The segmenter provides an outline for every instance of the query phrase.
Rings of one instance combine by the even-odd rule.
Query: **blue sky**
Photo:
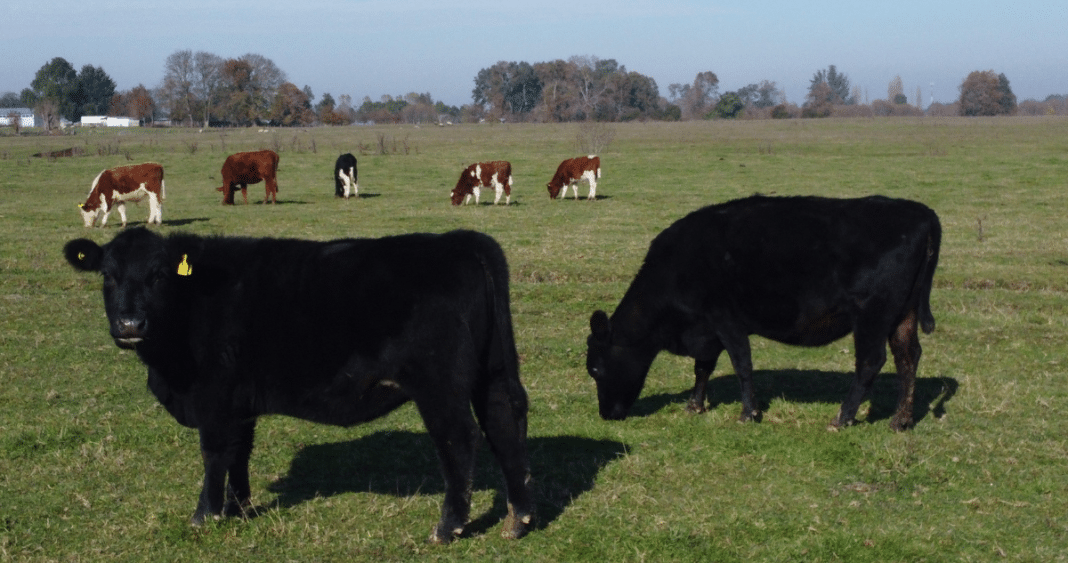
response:
[[[103,68],[122,91],[141,84],[154,89],[161,81],[166,57],[178,50],[208,51],[226,59],[253,52],[271,59],[297,87],[310,86],[315,96],[349,94],[357,105],[364,99],[423,91],[452,106],[469,103],[476,73],[500,60],[538,62],[583,55],[616,60],[628,69],[654,78],[663,97],[672,83],[691,83],[698,72],[710,70],[719,76],[721,93],[764,80],[775,81],[791,102],[801,104],[813,73],[833,64],[861,89],[862,101],[887,98],[887,84],[899,74],[911,103],[919,86],[924,103],[955,101],[959,86],[971,70],[993,70],[1006,75],[1019,100],[1068,93],[1068,2],[912,1],[870,2],[748,2],[708,0],[503,2],[499,1],[375,0],[345,2],[318,0],[197,0],[169,3],[155,1],[15,0],[0,10],[5,29],[0,38],[0,93],[28,87],[38,69],[54,57],[63,57],[77,69],[87,64]]]

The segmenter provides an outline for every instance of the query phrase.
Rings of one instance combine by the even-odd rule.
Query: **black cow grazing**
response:
[[[148,387],[179,423],[199,430],[204,467],[203,487],[192,520],[195,525],[220,514],[240,515],[251,501],[248,468],[257,416],[280,414],[347,427],[383,416],[409,400],[415,401],[441,461],[446,490],[441,518],[430,540],[445,543],[461,532],[469,516],[473,474],[481,428],[505,476],[509,514],[502,535],[519,538],[530,529],[533,513],[526,442],[528,399],[519,378],[510,307],[508,269],[503,252],[491,237],[471,231],[318,242],[298,240],[211,237],[176,234],[164,238],[141,227],[124,231],[102,247],[87,239],[70,240],[63,249],[68,262],[81,271],[100,271],[109,330],[119,348],[133,348],[148,369]]]
[[[694,358],[696,381],[687,409],[704,412],[706,383],[722,351],[726,350],[741,384],[742,422],[759,417],[754,400],[749,336],[754,334],[786,344],[822,347],[853,332],[856,357],[855,378],[832,428],[850,425],[886,359],[886,341],[894,355],[900,386],[899,403],[890,423],[895,431],[911,427],[915,377],[921,350],[916,328],[930,334],[936,324],[930,309],[930,295],[942,233],[937,214],[918,202],[876,196],[857,199],[754,196],[700,209],[675,222],[654,239],[640,269],[611,318],[599,309],[590,318],[587,368],[597,385],[600,415],[606,419],[624,419],[640,393],[652,362],[660,350]]]
[[[339,156],[336,161],[334,170],[335,190],[336,197],[343,197],[347,199],[351,196],[358,196],[357,161],[356,157],[350,153],[346,153]]]

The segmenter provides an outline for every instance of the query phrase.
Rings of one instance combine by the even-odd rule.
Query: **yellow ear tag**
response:
[[[85,254],[83,252],[79,252],[77,257],[79,261],[84,261],[85,258]]]
[[[189,276],[192,274],[192,270],[191,266],[188,261],[186,254],[183,254],[181,263],[178,266],[177,270],[177,274],[181,276]]]

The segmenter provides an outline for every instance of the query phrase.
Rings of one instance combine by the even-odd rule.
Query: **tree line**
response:
[[[889,82],[886,99],[861,104],[861,89],[851,85],[848,76],[833,65],[814,73],[802,106],[789,103],[774,81],[763,80],[732,91],[719,92],[719,79],[713,71],[699,71],[691,83],[670,84],[664,97],[653,78],[628,69],[614,59],[580,56],[537,63],[500,61],[476,73],[470,103],[457,108],[434,100],[429,92],[394,96],[385,95],[375,102],[366,96],[358,107],[348,95],[325,94],[316,102],[310,86],[297,87],[271,59],[252,53],[227,59],[206,51],[177,50],[165,59],[162,82],[151,90],[142,84],[121,93],[104,69],[85,64],[79,72],[66,60],[58,56],[40,67],[28,89],[0,96],[0,107],[33,107],[51,130],[63,118],[75,123],[84,115],[123,115],[147,122],[168,118],[174,124],[207,126],[269,124],[281,126],[342,125],[356,122],[419,123],[442,121],[470,122],[488,120],[535,122],[666,120],[901,115],[924,115],[919,87],[910,105],[899,76]],[[934,104],[925,111],[961,115],[1011,115],[1020,110],[1006,76],[992,70],[971,72],[960,85],[960,98],[951,105]],[[1047,113],[1062,97],[1050,96],[1044,110],[1031,102],[1023,108],[1027,114]]]

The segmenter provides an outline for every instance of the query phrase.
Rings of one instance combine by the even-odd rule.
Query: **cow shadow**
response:
[[[268,485],[267,489],[278,496],[267,508],[292,507],[316,498],[351,493],[371,493],[404,497],[419,494],[437,495],[445,492],[439,464],[432,441],[425,432],[397,431],[379,431],[355,440],[306,446],[296,454],[287,473]],[[627,453],[629,447],[621,442],[572,436],[528,437],[533,493],[537,506],[535,529],[543,529],[556,519],[574,499],[593,488],[596,476],[607,464]],[[501,471],[484,441],[480,449],[473,486],[473,490],[496,490],[492,506],[480,514],[481,508],[476,506],[471,522],[465,527],[465,534],[483,534],[506,517],[508,512]],[[262,512],[263,506],[253,512]]]
[[[592,200],[597,201],[607,200],[612,198],[613,196],[597,194]],[[580,201],[587,201],[591,199],[587,196],[582,196],[580,195],[578,199]],[[562,198],[564,197],[559,197],[555,199],[563,200],[574,201],[574,197]]]
[[[294,199],[281,199],[281,198],[276,201],[268,202],[264,202],[263,200],[249,201],[249,205],[271,206],[294,205],[306,205],[311,203],[307,201]]]
[[[771,398],[781,398],[789,402],[841,404],[845,399],[854,376],[853,372],[834,372],[815,370],[762,370],[753,372],[754,391],[758,410],[765,412],[769,410]],[[913,417],[916,424],[929,415],[939,418],[945,415],[945,404],[955,396],[959,385],[956,379],[949,377],[916,377]],[[891,418],[895,412],[898,395],[897,375],[888,371],[877,376],[869,396],[870,406],[866,421],[873,424]],[[740,409],[740,387],[736,376],[731,373],[709,379],[706,389],[707,409],[734,407]],[[684,392],[653,395],[639,399],[631,410],[631,416],[648,416],[675,404],[686,405],[693,388]]]
[[[381,197],[381,193],[361,193],[351,196],[347,199],[356,199],[356,200],[363,199],[367,199]],[[339,196],[335,194],[334,197],[335,200],[343,201],[347,200],[343,196]]]
[[[203,217],[201,218],[191,218],[171,220],[167,220],[163,221],[164,225],[172,227],[180,227],[189,225],[194,223],[201,222],[206,222],[211,220]]]

